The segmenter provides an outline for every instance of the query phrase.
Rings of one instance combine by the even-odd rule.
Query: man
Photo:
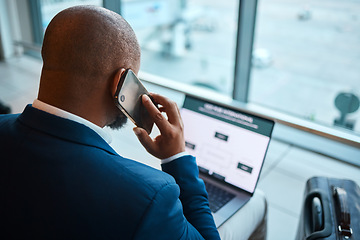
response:
[[[80,6],[67,9],[55,16],[46,30],[42,50],[43,65],[38,96],[32,105],[28,105],[21,115],[4,115],[0,117],[1,175],[0,187],[1,193],[0,217],[2,224],[0,234],[0,239],[220,239],[208,205],[207,194],[203,183],[198,177],[197,167],[194,158],[184,153],[185,147],[182,122],[176,104],[166,98],[156,94],[151,95],[163,107],[159,109],[167,114],[166,119],[145,95],[142,100],[160,131],[160,135],[152,140],[143,128],[134,128],[135,133],[147,151],[162,161],[162,172],[134,161],[119,156],[108,144],[109,138],[102,128],[106,126],[119,129],[127,119],[115,105],[113,98],[120,78],[127,68],[137,73],[140,65],[140,49],[133,30],[121,16],[103,8],[88,6]]]

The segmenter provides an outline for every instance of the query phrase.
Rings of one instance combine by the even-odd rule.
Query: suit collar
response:
[[[102,149],[112,154],[117,155],[117,154],[108,144],[108,143],[94,131],[88,127],[84,125],[74,121],[62,118],[40,110],[28,105],[18,119],[20,122],[32,128],[37,130],[54,136],[72,142],[95,147]]]
[[[37,99],[35,99],[32,105],[33,108],[37,108],[38,109],[60,117],[74,121],[84,125],[90,128],[96,132],[98,134],[109,144],[111,143],[111,135],[102,128],[87,120],[81,117],[56,107],[41,101]]]

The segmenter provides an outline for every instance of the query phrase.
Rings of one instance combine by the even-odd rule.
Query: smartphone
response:
[[[147,94],[152,100],[155,106],[157,105],[147,91],[135,74],[131,69],[127,69],[120,79],[114,98],[116,106],[137,126],[142,128],[146,130],[149,135],[153,127],[154,123],[147,110],[143,105],[142,100],[142,95]]]

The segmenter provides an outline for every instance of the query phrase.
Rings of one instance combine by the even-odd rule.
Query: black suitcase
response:
[[[297,233],[297,240],[331,239],[342,240],[348,239],[355,240],[360,240],[360,188],[354,181],[350,180],[322,177],[314,177],[307,180],[304,196],[304,201],[300,220]]]

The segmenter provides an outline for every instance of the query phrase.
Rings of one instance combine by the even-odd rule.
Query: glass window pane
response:
[[[90,5],[103,6],[103,0],[42,0],[40,1],[41,5],[42,23],[43,32],[46,28],[47,27],[51,20],[57,13],[66,8],[78,5]]]
[[[225,1],[209,0],[129,0],[122,2],[122,15],[133,27],[138,37],[142,50],[141,70],[148,73],[184,83],[206,87],[228,95],[232,94],[234,71],[238,10],[238,0],[229,0]]]
[[[250,92],[249,98],[250,102],[261,104],[284,112],[337,128],[354,130],[360,133],[360,111],[355,109],[359,107],[360,86],[360,2],[352,0],[318,0],[314,1],[294,0],[259,0],[258,7],[253,55]],[[341,116],[341,112],[348,114]]]

